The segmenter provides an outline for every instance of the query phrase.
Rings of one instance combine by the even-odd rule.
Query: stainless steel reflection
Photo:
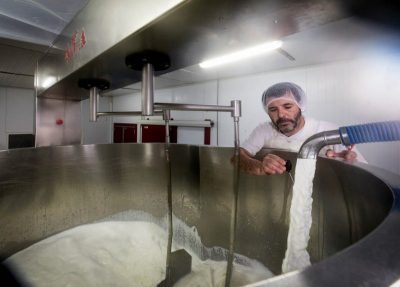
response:
[[[75,144],[81,144],[81,102],[77,101],[66,101],[58,99],[44,98],[36,98],[36,146],[62,145]]]
[[[37,241],[68,228],[95,221],[119,212],[129,210],[141,210],[160,218],[167,214],[167,175],[165,164],[164,144],[113,144],[104,145],[48,147],[0,152],[0,249],[2,256],[6,257]],[[388,286],[400,277],[400,220],[399,207],[400,178],[395,176],[391,181],[384,178],[388,173],[369,167],[369,171],[334,160],[319,158],[314,183],[312,223],[309,252],[314,265],[304,271],[286,276],[260,286]],[[234,168],[230,161],[234,148],[215,148],[170,144],[172,202],[175,215],[189,225],[196,227],[204,245],[229,247],[229,240]],[[258,260],[278,275],[286,247],[288,220],[292,184],[288,175],[268,176],[256,176],[240,173],[237,218],[236,252]],[[295,163],[297,154],[274,151]]]

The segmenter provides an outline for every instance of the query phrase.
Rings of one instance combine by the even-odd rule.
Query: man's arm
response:
[[[240,148],[240,168],[246,172],[256,175],[264,175],[265,173],[264,171],[262,162],[252,157],[250,153],[246,150],[242,148]]]
[[[263,175],[280,174],[285,173],[286,169],[285,165],[286,161],[278,156],[273,154],[268,154],[264,157],[262,161],[260,161],[252,157],[250,153],[244,149],[240,147],[240,165],[241,169],[249,173],[256,175]]]

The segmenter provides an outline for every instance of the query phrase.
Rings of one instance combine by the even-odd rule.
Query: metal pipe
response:
[[[170,141],[169,129],[170,125],[170,110],[165,110],[163,114],[163,116],[165,123],[165,128],[166,140],[166,144],[169,145]]]
[[[234,253],[236,242],[237,216],[238,195],[239,189],[240,162],[240,152],[239,129],[240,103],[240,101],[232,101],[232,106],[237,106],[236,112],[231,114],[235,114],[234,119],[234,150],[233,189],[232,209],[231,213],[230,228],[230,233],[229,250],[227,262],[227,269],[225,281],[225,287],[229,287],[230,285],[232,274],[233,269]]]
[[[156,114],[162,114],[166,110],[197,111],[209,111],[226,112],[230,112],[232,117],[241,117],[241,101],[237,100],[231,101],[231,106],[207,105],[188,104],[170,103],[154,103],[151,112],[148,116]],[[97,112],[97,116],[134,116],[145,115],[145,111],[144,110],[140,111],[136,111],[114,112]],[[144,102],[142,96],[142,108],[144,108]]]
[[[154,98],[154,69],[152,64],[149,63],[145,63],[143,67],[142,74],[142,115],[146,116],[150,116],[153,115],[153,110],[154,104],[153,106]]]
[[[138,116],[142,115],[142,112],[140,111],[128,111],[124,112],[99,112],[98,111],[97,116]]]
[[[316,159],[320,151],[324,146],[329,145],[342,144],[342,138],[338,130],[330,130],[332,131],[327,131],[315,134],[306,140],[301,147],[297,157],[304,159]]]
[[[170,103],[155,103],[153,107],[164,110],[166,109],[171,110],[180,110],[185,111],[183,110],[198,111],[224,111],[229,112],[233,111],[231,106],[227,106],[207,105],[187,104],[171,103]]]
[[[172,199],[172,193],[171,170],[171,163],[169,149],[170,144],[169,127],[170,113],[169,109],[164,111],[165,129],[165,156],[166,160],[167,182],[167,197],[168,211],[167,215],[168,221],[168,238],[167,245],[166,268],[166,287],[171,287],[171,278],[172,272],[171,268],[172,246],[173,234]]]
[[[236,116],[240,117],[241,115],[241,102],[237,100],[233,100],[235,101],[231,101],[231,106],[209,105],[188,104],[172,103],[154,103],[154,108],[160,109],[163,110],[172,110],[193,111],[208,111],[227,112],[231,112],[232,117]]]
[[[90,110],[89,121],[92,122],[96,122],[97,120],[97,113],[98,107],[99,95],[98,88],[95,86],[94,86],[90,88],[89,93],[89,100]]]

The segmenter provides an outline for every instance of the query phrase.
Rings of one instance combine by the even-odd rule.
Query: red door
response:
[[[165,142],[165,126],[163,125],[142,125],[141,128],[142,139],[142,143],[151,143],[149,142],[157,143],[161,143]],[[169,129],[170,139],[170,143],[177,143],[177,126],[170,126]]]
[[[137,125],[135,124],[115,123],[114,124],[114,137],[113,142],[116,143],[136,143],[137,141]]]

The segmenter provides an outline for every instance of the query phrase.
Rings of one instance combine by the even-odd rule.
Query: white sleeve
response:
[[[245,140],[241,146],[243,148],[246,150],[253,156],[264,147],[265,139],[265,138],[268,134],[265,124],[263,125],[261,124],[253,130],[249,137]]]

